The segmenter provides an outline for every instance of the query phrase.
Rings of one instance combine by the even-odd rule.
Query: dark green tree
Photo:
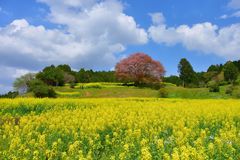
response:
[[[70,66],[66,64],[62,64],[64,65],[59,65],[55,68],[57,68],[67,73],[71,73],[72,71]]]
[[[184,58],[180,60],[178,67],[179,76],[182,81],[183,85],[182,83],[183,87],[190,86],[188,85],[192,84],[196,83],[197,79],[196,81],[196,73],[194,71],[192,66],[186,58]]]
[[[236,61],[233,61],[233,63],[238,69],[239,72],[240,70],[240,60]]]
[[[84,83],[86,83],[90,82],[90,76],[84,68],[81,68],[77,74],[77,78],[79,82]]]
[[[205,77],[205,72],[198,72],[197,71],[196,76],[198,87],[205,87],[207,82],[207,81]]]
[[[46,67],[45,67],[42,72],[39,72],[36,77],[41,80],[48,85],[55,86],[60,86],[64,85],[64,71],[62,71],[62,70],[58,68],[53,65],[50,66]]]
[[[27,91],[32,92],[33,92],[35,97],[42,98],[46,97],[55,98],[56,96],[56,94],[54,90],[50,87],[46,85],[43,81],[36,79],[31,81],[30,80],[29,86],[29,90]]]
[[[230,61],[228,62],[224,65],[224,79],[227,81],[232,83],[232,84],[237,80],[238,74],[238,69],[234,64],[234,63]]]
[[[115,72],[113,71],[100,71],[86,70],[83,68],[82,67],[79,71],[79,72],[76,73],[77,81],[82,83],[95,82],[115,82],[117,81],[115,76]]]
[[[213,72],[220,73],[222,71],[223,67],[223,65],[221,64],[219,65],[212,65],[208,68],[207,72]]]
[[[182,80],[177,76],[172,75],[168,77],[164,77],[163,80],[165,82],[175,84],[178,86],[180,86],[182,84]]]
[[[4,94],[0,94],[0,98],[15,98],[20,94],[16,91],[9,91],[8,93]]]

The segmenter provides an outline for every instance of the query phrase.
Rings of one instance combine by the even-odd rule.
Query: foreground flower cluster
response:
[[[137,99],[57,99],[53,100],[47,99],[30,99],[0,100],[0,159],[90,159],[141,159],[145,160],[152,159],[171,159],[175,160],[180,159],[240,159],[240,101],[234,100],[201,100],[157,99],[139,98]]]

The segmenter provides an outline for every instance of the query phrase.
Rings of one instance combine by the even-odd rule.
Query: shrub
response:
[[[32,91],[33,92],[35,97],[42,98],[47,97],[51,98],[55,98],[56,96],[56,95],[55,91],[44,83],[43,81],[39,80],[35,79],[37,80],[32,80],[30,83],[29,91]]]
[[[48,97],[48,87],[43,85],[38,85],[40,86],[35,86],[32,91],[33,91],[35,97],[41,98]]]
[[[164,87],[164,84],[158,83],[151,83],[150,86],[150,88],[157,90],[158,90]]]
[[[122,86],[128,86],[126,87],[135,86],[135,84],[133,83],[122,83]]]
[[[75,88],[76,84],[75,82],[71,82],[70,84],[70,88]]]
[[[237,91],[235,95],[236,98],[240,99],[240,91]]]
[[[231,95],[232,95],[234,88],[233,86],[229,86],[228,88],[227,86],[225,93]]]
[[[209,83],[208,81],[209,92],[219,92],[220,90],[219,83],[218,83],[215,81],[210,81]]]
[[[239,85],[240,83],[240,79],[237,79],[234,83],[234,85]]]
[[[210,84],[209,87],[209,92],[219,92],[220,90],[220,88],[218,84],[216,83],[212,83],[214,84]]]
[[[53,88],[48,88],[48,97],[52,98],[56,98],[57,96],[57,95]]]
[[[55,91],[51,88],[50,88],[47,86],[40,86],[36,87],[33,91],[35,97],[40,98],[48,97],[51,98],[56,98],[56,94],[57,95]]]
[[[101,89],[102,87],[103,86],[99,83],[90,83],[85,85],[84,84],[84,89],[88,88],[92,88]]]
[[[166,88],[160,88],[159,91],[159,96],[162,98],[167,98],[168,96],[168,90],[167,92]]]
[[[240,88],[236,86],[236,88],[235,86],[232,94],[232,96],[236,98],[240,98]]]
[[[226,81],[220,81],[219,84],[219,86],[223,86],[228,85],[228,82]]]
[[[198,88],[200,86],[198,84],[190,83],[188,84],[184,87],[191,88]]]
[[[20,93],[15,91],[11,91],[5,94],[1,95],[0,94],[0,98],[16,98],[19,94]]]

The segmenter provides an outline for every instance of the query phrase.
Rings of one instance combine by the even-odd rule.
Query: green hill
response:
[[[71,88],[68,84],[64,86],[60,87],[54,87],[55,92],[56,91],[58,99],[59,98],[116,98],[137,97],[153,97],[155,98],[160,97],[159,92],[160,91],[148,88],[142,88],[131,86],[124,86],[123,87],[121,83],[79,83],[74,87],[76,88]],[[220,92],[209,92],[209,88],[187,88],[179,87],[175,85],[170,83],[165,83],[166,87],[165,88],[168,94],[168,98],[177,98],[200,99],[219,99],[223,98],[224,99],[231,98],[233,97],[225,93],[226,89],[229,86],[221,86],[220,88]],[[31,93],[24,95],[28,97],[32,97]]]

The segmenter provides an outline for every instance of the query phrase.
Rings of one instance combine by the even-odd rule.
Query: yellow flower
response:
[[[152,158],[150,151],[149,153],[149,148],[147,147],[142,147],[141,152],[141,159],[146,160],[151,160]]]
[[[127,144],[124,145],[124,150],[127,152],[129,149],[129,145]]]
[[[158,139],[157,142],[157,147],[159,150],[163,148],[164,146],[163,140],[162,139]]]
[[[222,158],[218,155],[223,155],[229,159],[235,159],[240,156],[238,152],[238,146],[240,145],[238,123],[240,115],[240,100],[193,100],[171,99],[143,98],[128,98],[116,99],[112,98],[90,99],[48,99],[19,98],[15,99],[0,99],[1,112],[0,115],[0,128],[1,132],[0,139],[0,159],[28,159],[28,157],[39,159],[44,155],[48,159],[54,159],[59,158],[68,160],[75,159],[86,159],[88,160],[105,158],[114,159],[150,159],[158,157],[175,160],[182,159],[197,159],[201,160],[205,159]],[[209,139],[210,143],[206,144]]]

